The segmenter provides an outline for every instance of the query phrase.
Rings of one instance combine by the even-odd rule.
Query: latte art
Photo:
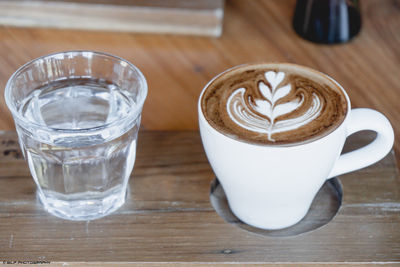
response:
[[[270,86],[267,85],[261,81],[258,88],[263,98],[252,100],[249,94],[245,100],[246,88],[240,88],[233,92],[228,99],[226,108],[230,118],[237,124],[242,127],[251,131],[267,134],[269,141],[276,142],[272,137],[273,133],[289,131],[296,129],[307,124],[319,116],[323,107],[321,101],[315,93],[311,93],[311,96],[306,96],[304,92],[300,92],[296,97],[285,102],[282,101],[283,98],[287,97],[292,90],[291,84],[281,85],[285,75],[283,72],[277,72],[270,71],[265,73],[265,77]],[[294,118],[283,119],[279,119],[282,115],[289,114],[293,112],[300,107],[305,104],[304,98],[312,98],[306,112]]]
[[[307,68],[291,64],[260,64],[254,65],[241,66],[224,73],[212,81],[205,90],[201,99],[201,107],[206,120],[218,131],[233,138],[251,143],[275,145],[288,145],[315,140],[329,133],[338,127],[344,119],[347,112],[347,100],[342,90],[329,78],[320,73]]]

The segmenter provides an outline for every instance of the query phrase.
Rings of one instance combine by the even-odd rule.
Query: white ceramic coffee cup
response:
[[[202,141],[207,157],[216,176],[224,189],[231,210],[239,219],[248,224],[263,229],[278,229],[292,226],[301,220],[306,214],[316,194],[327,179],[368,166],[380,160],[391,150],[394,140],[394,134],[391,124],[385,116],[375,110],[362,108],[351,109],[350,101],[346,92],[338,83],[328,76],[321,73],[322,76],[335,82],[342,90],[347,99],[348,109],[344,121],[332,132],[316,140],[297,145],[285,146],[258,145],[240,141],[229,137],[214,129],[206,120],[201,108],[201,98],[210,83],[220,76],[215,77],[203,90],[200,96],[198,104],[199,125]],[[346,139],[350,135],[361,130],[370,130],[375,131],[377,135],[373,142],[359,149],[340,155]]]

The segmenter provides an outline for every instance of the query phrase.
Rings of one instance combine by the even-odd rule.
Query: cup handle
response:
[[[393,146],[394,140],[394,134],[393,129],[388,119],[382,114],[374,110],[365,108],[359,108],[357,109],[352,109],[347,126],[347,136],[362,130],[371,130],[376,132],[377,134],[376,138],[369,144],[363,147],[341,155],[338,159],[328,177],[328,179],[342,174],[366,167],[378,161],[387,155]]]

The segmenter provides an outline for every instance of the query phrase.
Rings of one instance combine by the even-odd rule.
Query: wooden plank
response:
[[[224,221],[214,210],[210,204],[209,197],[210,184],[214,177],[203,151],[198,132],[192,131],[142,131],[139,135],[137,159],[130,183],[130,192],[126,204],[111,216],[88,222],[73,222],[60,219],[47,214],[36,200],[34,182],[26,173],[27,167],[23,159],[5,151],[16,144],[16,133],[4,132],[0,135],[0,222],[0,254],[2,260],[46,260],[57,264],[91,262],[97,265],[106,262],[110,265],[123,262],[144,266],[157,263],[161,266],[173,266],[179,263],[190,266],[212,264],[225,266],[231,263],[267,263],[292,263],[305,265],[328,263],[333,265],[366,264],[372,263],[387,264],[400,263],[400,180],[392,153],[373,166],[340,177],[343,188],[343,203],[337,215],[327,225],[305,234],[288,237],[273,237],[252,233]],[[349,150],[369,141],[374,137],[367,132],[353,137],[346,145]],[[12,176],[12,170],[19,174]]]
[[[195,0],[197,1],[189,0],[167,0],[169,1],[161,0],[105,0],[29,0],[30,2],[45,3],[67,3],[90,4],[98,5],[99,4],[109,6],[134,6],[163,8],[196,9],[211,10],[221,8],[223,8],[223,1],[207,0]],[[20,2],[25,0],[16,0],[12,2],[20,1]]]
[[[31,1],[17,0],[0,0],[0,24],[24,27],[48,27],[78,29],[123,31],[134,32],[150,32],[217,36],[222,33],[222,24],[224,0],[213,1],[209,0],[174,0],[170,1],[150,0],[120,0],[116,1],[104,0],[35,0]]]

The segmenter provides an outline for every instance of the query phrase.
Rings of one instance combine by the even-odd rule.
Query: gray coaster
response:
[[[224,191],[217,178],[211,183],[210,198],[211,204],[219,215],[226,221],[248,231],[262,235],[269,236],[294,236],[314,230],[326,224],[333,219],[340,207],[342,202],[342,187],[339,179],[333,178],[326,181],[314,199],[309,211],[301,221],[290,227],[277,230],[266,230],[253,227],[246,224],[239,220],[231,211],[228,204]]]

